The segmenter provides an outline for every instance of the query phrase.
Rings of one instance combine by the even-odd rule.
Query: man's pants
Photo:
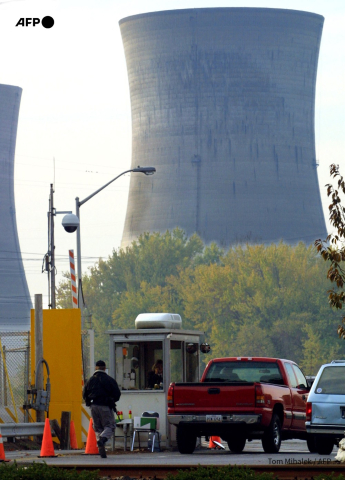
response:
[[[107,440],[112,437],[116,426],[113,410],[109,406],[91,405],[91,414],[93,421],[93,427],[95,431],[97,442],[100,437],[105,437]]]

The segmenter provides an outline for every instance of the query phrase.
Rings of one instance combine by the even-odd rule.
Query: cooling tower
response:
[[[126,246],[142,232],[164,231],[179,226],[189,235],[197,231],[206,244],[214,241],[223,246],[245,241],[265,243],[283,240],[288,243],[303,241],[310,243],[327,235],[319,191],[314,132],[315,89],[318,58],[323,22],[323,16],[301,11],[253,8],[212,8],[155,12],[128,17],[121,20],[120,25],[128,71],[132,118],[132,167],[152,165],[158,170],[152,178],[132,173],[122,245]]]
[[[23,266],[17,231],[14,195],[14,158],[18,118],[22,89],[18,87],[0,84],[0,227],[0,330],[16,331],[21,330],[29,330],[31,302]]]

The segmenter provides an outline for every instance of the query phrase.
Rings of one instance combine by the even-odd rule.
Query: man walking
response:
[[[114,416],[115,404],[119,399],[121,395],[117,382],[105,372],[106,364],[102,359],[96,362],[96,369],[94,373],[90,378],[84,387],[83,392],[83,398],[88,406],[91,408],[91,414],[93,421],[93,425],[96,435],[98,449],[101,457],[106,458],[105,444],[114,433],[116,425]]]

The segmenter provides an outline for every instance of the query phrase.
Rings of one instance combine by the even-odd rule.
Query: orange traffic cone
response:
[[[40,457],[56,457],[53,444],[50,425],[49,420],[47,417],[45,420],[45,424],[41,448]]]
[[[8,462],[11,460],[6,460],[4,448],[3,444],[3,440],[1,434],[0,435],[0,462]]]
[[[72,420],[71,419],[70,430],[70,448],[73,449],[78,449],[78,446],[76,436],[74,421]]]
[[[90,455],[99,454],[99,452],[97,444],[96,436],[95,432],[93,428],[93,422],[91,417],[90,420],[88,434],[86,446],[85,453],[86,454]]]
[[[221,445],[221,438],[218,436],[211,436],[209,442],[209,448],[212,449],[217,449],[222,448]],[[215,443],[216,442],[218,443]]]

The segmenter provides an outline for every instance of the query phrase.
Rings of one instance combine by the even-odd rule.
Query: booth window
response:
[[[143,390],[148,388],[147,377],[157,359],[163,359],[163,347],[161,341],[146,341],[140,342],[115,342],[115,378],[121,390]]]
[[[198,369],[199,361],[199,344],[195,343],[186,343],[186,382],[199,382],[199,373]]]
[[[199,344],[172,340],[170,343],[170,368],[171,382],[198,382]]]
[[[183,347],[183,342],[179,341],[171,341],[170,344],[170,381],[176,383],[183,382],[183,366],[184,362],[182,345]]]

